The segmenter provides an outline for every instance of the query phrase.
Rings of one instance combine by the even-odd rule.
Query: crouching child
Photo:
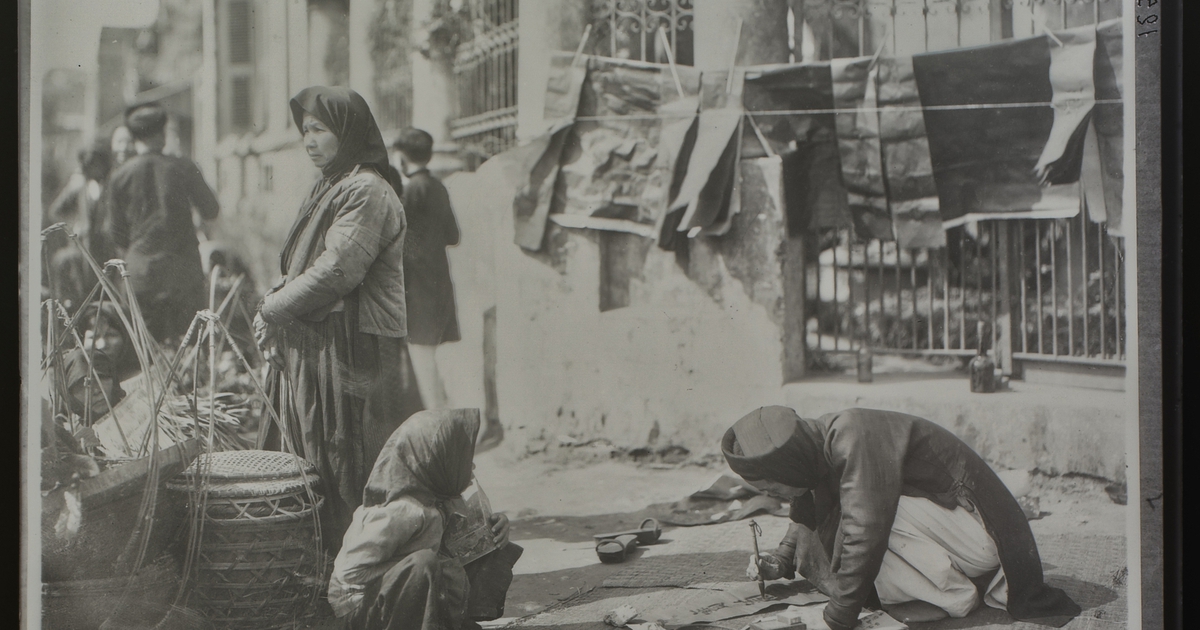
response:
[[[496,550],[466,564],[448,552],[444,537],[447,521],[463,502],[462,494],[472,484],[474,447],[480,424],[479,411],[474,409],[420,411],[404,422],[387,440],[369,476],[361,506],[356,509],[335,562],[327,596],[334,613],[355,630],[471,630],[479,627],[478,622],[501,618],[513,567],[523,550],[509,541],[508,517],[496,513],[488,519]]]

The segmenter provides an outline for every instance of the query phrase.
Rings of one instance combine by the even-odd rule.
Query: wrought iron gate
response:
[[[451,124],[451,134],[464,153],[481,161],[516,144],[518,67],[518,0],[472,0],[469,4],[472,21],[471,38],[458,45],[454,66],[458,98],[458,117]]]

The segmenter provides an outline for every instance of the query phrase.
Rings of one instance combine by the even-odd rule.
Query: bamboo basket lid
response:
[[[282,452],[255,450],[242,450],[240,451],[225,451],[202,454],[174,481],[186,483],[193,483],[206,467],[209,481],[261,481],[291,479],[301,477],[301,469],[307,476],[316,474],[316,465],[294,455]]]

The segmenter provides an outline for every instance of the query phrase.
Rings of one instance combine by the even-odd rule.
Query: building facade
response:
[[[813,415],[864,403],[916,410],[977,437],[976,448],[1009,463],[1122,478],[1120,459],[1080,461],[1070,446],[1082,431],[1121,450],[1126,321],[1122,241],[1081,213],[1073,219],[1025,219],[968,223],[948,230],[946,247],[909,250],[858,235],[852,226],[795,233],[788,227],[782,184],[743,186],[741,211],[727,235],[691,238],[685,254],[663,251],[639,235],[549,225],[544,249],[530,253],[514,245],[512,200],[521,172],[493,157],[545,133],[544,103],[552,53],[564,51],[721,71],[730,67],[816,61],[881,54],[895,56],[977,45],[1104,21],[1121,15],[1116,0],[196,0],[202,6],[208,54],[196,81],[195,154],[222,199],[224,238],[246,251],[259,286],[269,286],[277,273],[277,255],[300,202],[315,176],[287,107],[288,97],[308,85],[350,85],[366,97],[387,135],[408,124],[430,130],[462,230],[462,243],[450,251],[463,339],[442,349],[451,404],[490,409],[521,444],[559,435],[606,438],[620,445],[675,443],[710,451],[728,423],[756,406],[814,403]],[[871,347],[878,372],[949,374],[982,346],[991,351],[1006,375],[1032,387],[1088,388],[1057,403],[1022,392],[997,407],[973,399],[926,410],[919,386],[856,385],[835,396],[853,363],[861,346]],[[989,427],[1015,415],[1066,433],[1034,443],[1011,444]],[[767,177],[752,159],[740,164],[742,180]]]
[[[951,228],[944,248],[898,250],[894,242],[860,238],[851,226],[793,235],[787,226],[781,189],[767,195],[744,188],[742,211],[728,235],[693,238],[686,256],[660,250],[639,235],[549,226],[545,250],[532,254],[512,244],[512,173],[485,165],[475,173],[463,173],[449,182],[464,231],[463,246],[451,252],[465,330],[464,341],[448,353],[458,361],[452,380],[471,404],[484,399],[476,384],[494,306],[499,413],[507,427],[529,440],[564,435],[607,438],[621,445],[674,442],[709,451],[729,422],[757,405],[791,403],[815,415],[860,403],[909,409],[953,427],[987,455],[1010,464],[1122,478],[1125,298],[1122,240],[1086,217],[987,221]],[[977,45],[1118,18],[1120,2],[887,1],[855,2],[761,0],[696,2],[520,2],[518,21],[515,137],[522,143],[546,131],[542,108],[551,51],[572,51],[665,63],[667,56],[651,34],[665,26],[676,63],[723,71],[735,56],[739,66],[871,55],[882,49],[895,56]],[[956,378],[897,386],[845,384],[861,344],[871,346],[880,382],[951,375],[984,345],[1020,392],[1014,398],[936,403]],[[1111,459],[1082,461],[1076,447],[1102,440]],[[486,100],[497,88],[467,82],[458,98]],[[1006,430],[1047,432],[1055,435],[1040,441],[1012,437]],[[744,34],[735,53],[731,30],[740,17]],[[744,161],[742,178],[763,176]],[[1030,392],[1061,391],[1047,399]]]

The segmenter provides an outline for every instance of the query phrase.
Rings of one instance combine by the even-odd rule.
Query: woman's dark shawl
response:
[[[423,410],[408,418],[389,438],[382,449],[369,476],[364,492],[363,505],[367,507],[389,503],[401,497],[409,496],[425,504],[441,503],[460,495],[471,483],[475,442],[480,424],[480,413],[478,409]]]
[[[312,217],[314,210],[329,191],[335,182],[358,166],[367,166],[391,185],[398,197],[402,188],[397,172],[389,164],[387,149],[377,124],[365,100],[357,93],[347,88],[317,86],[303,89],[288,103],[298,129],[303,129],[303,115],[309,113],[324,123],[338,137],[339,145],[335,158],[322,169],[322,178],[314,187],[302,205],[281,252],[281,272],[289,282],[304,271],[310,262],[313,243],[298,243],[298,237],[310,220],[324,226],[313,233],[322,235],[334,218],[328,211],[322,216]]]
[[[309,113],[325,124],[337,136],[339,143],[338,152],[334,159],[322,169],[323,175],[329,178],[348,172],[357,165],[364,164],[371,165],[381,177],[386,177],[389,163],[387,149],[375,120],[362,96],[348,88],[315,86],[300,91],[290,102],[290,107],[297,129],[303,130],[303,114]]]
[[[900,495],[926,498],[951,509],[965,500],[978,509],[986,528],[995,542],[1008,585],[1008,612],[1016,619],[1059,627],[1081,612],[1079,607],[1062,590],[1046,585],[1035,539],[1018,502],[983,459],[949,431],[923,418],[895,412],[854,408],[807,421],[785,407],[769,407],[755,411],[737,422],[724,436],[721,449],[734,472],[814,490],[816,534],[832,563],[824,590],[829,590],[831,614],[841,609],[851,623],[862,604],[873,597],[873,583],[883,559]]]

